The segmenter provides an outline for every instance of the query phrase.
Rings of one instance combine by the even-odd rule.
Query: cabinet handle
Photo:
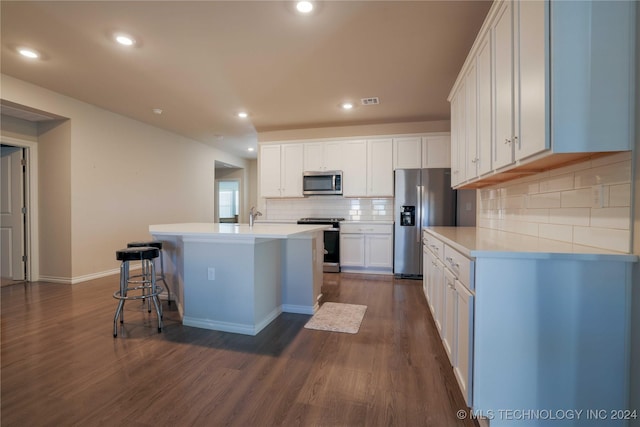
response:
[[[475,158],[470,161],[475,164],[480,159],[477,158]]]
[[[459,263],[454,262],[453,258],[451,257],[446,257],[446,259],[453,268],[459,268]]]
[[[439,249],[436,245],[430,245],[430,247],[434,249],[436,251],[440,250]]]
[[[449,282],[448,285],[450,289],[455,290],[455,285],[454,287],[453,283]]]
[[[511,144],[511,140],[507,138],[506,138],[504,143],[507,144]]]

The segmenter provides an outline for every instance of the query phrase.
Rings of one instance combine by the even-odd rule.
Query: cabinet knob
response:
[[[479,159],[480,158],[475,158],[470,161],[475,164]]]
[[[511,144],[511,140],[507,138],[506,138],[504,143],[507,144]]]

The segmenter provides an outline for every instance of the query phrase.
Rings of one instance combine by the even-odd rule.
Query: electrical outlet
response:
[[[209,267],[208,270],[208,280],[210,281],[214,281],[215,279],[215,268]]]

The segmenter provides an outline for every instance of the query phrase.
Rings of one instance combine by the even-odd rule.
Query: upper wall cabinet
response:
[[[421,169],[422,149],[422,140],[420,136],[414,137],[393,138],[393,157],[394,169]]]
[[[317,171],[338,170],[342,170],[342,166],[341,161],[342,155],[341,151],[342,143],[338,141],[330,141],[326,142],[322,142],[304,143],[304,171]]]
[[[394,169],[446,168],[451,167],[450,154],[451,156],[450,136],[445,134],[435,134],[427,136],[417,136],[397,138],[393,138],[393,157]]]
[[[634,99],[633,95],[634,67],[635,2],[495,1],[451,92],[452,180],[457,187],[479,187],[549,168],[597,153],[632,149]]]
[[[391,139],[376,139],[367,141],[367,196],[374,197],[393,197],[394,193],[393,154],[393,145]]]
[[[302,181],[303,169],[303,144],[279,144],[277,145],[264,145],[260,147],[260,192],[262,197],[303,197]]]

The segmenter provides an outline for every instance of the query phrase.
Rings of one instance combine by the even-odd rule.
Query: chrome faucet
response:
[[[252,207],[249,212],[249,224],[251,228],[254,225],[255,219],[258,216],[262,216],[262,213],[258,211],[257,211],[255,207]]]

